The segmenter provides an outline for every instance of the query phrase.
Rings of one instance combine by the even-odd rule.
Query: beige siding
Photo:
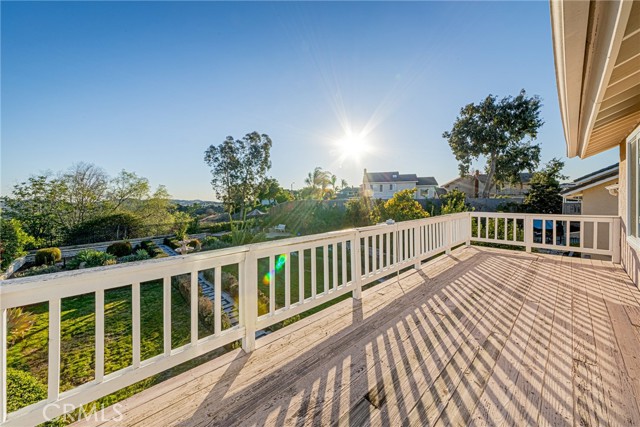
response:
[[[637,287],[640,283],[640,252],[627,243],[626,234],[627,236],[627,173],[626,150],[626,141],[620,144],[619,192],[619,214],[621,218],[622,229],[621,234],[622,245],[621,258],[623,266]]]
[[[617,196],[612,196],[605,187],[614,184],[618,181],[616,178],[591,188],[589,188],[583,191],[582,210],[582,215],[618,215],[618,203]]]

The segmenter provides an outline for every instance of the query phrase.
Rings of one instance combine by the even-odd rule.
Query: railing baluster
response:
[[[134,282],[132,285],[132,364],[134,368],[140,368],[141,352],[141,336],[140,313],[141,308],[140,287],[141,286],[139,282]]]
[[[49,327],[48,360],[48,402],[55,402],[59,397],[60,373],[60,350],[61,318],[61,299],[54,299],[49,301]]]
[[[378,270],[377,249],[377,235],[373,235],[372,238],[372,260],[371,265],[372,273],[375,274]]]
[[[596,219],[594,222],[593,245],[592,243],[592,248],[594,249],[598,249],[598,233],[599,223]]]
[[[252,352],[255,348],[256,323],[258,315],[257,292],[257,277],[258,273],[257,260],[254,254],[250,252],[245,255],[245,260],[239,264],[239,295],[241,295],[240,302],[240,324],[245,327],[245,334],[242,340],[242,347],[245,352]]]
[[[579,237],[579,249],[583,249],[585,247],[584,244],[584,227],[585,221],[581,221],[583,220],[579,221],[580,226]]]
[[[104,310],[104,289],[100,289],[95,292],[95,371],[94,376],[96,382],[102,382],[104,377],[104,327],[105,323]]]
[[[341,251],[342,273],[342,284],[345,285],[348,283],[347,268],[347,242],[346,240],[341,242]]]
[[[317,289],[317,248],[312,246],[311,251],[311,293],[312,299],[316,299]]]
[[[191,340],[191,344],[195,346],[197,344],[199,336],[198,313],[199,309],[198,304],[198,297],[199,285],[198,270],[195,270],[190,273],[190,318],[191,326],[190,330]]]
[[[1,309],[0,312],[0,422],[4,422],[6,420],[7,410],[7,363],[6,357],[7,351],[7,309]]]
[[[392,234],[390,231],[389,233],[385,233],[386,239],[386,246],[385,251],[386,249],[386,267],[389,268],[391,264],[391,248]]]
[[[323,293],[321,294],[328,294],[329,290],[329,261],[328,248],[328,244],[324,244],[326,245],[323,245]]]
[[[269,296],[270,304],[269,302],[270,309],[269,307],[270,314],[273,314],[275,310],[275,294],[276,278],[275,263],[275,259],[273,255],[269,255]]]
[[[552,220],[552,240],[553,238],[552,244],[555,245],[557,244],[557,224],[556,220]]]
[[[332,270],[333,276],[333,289],[336,290],[338,286],[338,270],[339,272],[338,263],[338,247],[337,242],[332,244],[332,260],[333,266]]]
[[[222,266],[217,266],[214,270],[214,335],[220,335],[222,328],[222,309],[221,305],[222,283]]]
[[[291,253],[287,252],[285,255],[285,273],[284,271],[285,277],[285,309],[289,309],[291,302],[291,273],[290,269],[291,265]]]
[[[369,248],[369,238],[368,236],[364,238],[364,269],[363,273],[364,277],[368,277],[369,273],[369,255],[370,257]]]
[[[299,303],[303,303],[305,298],[304,291],[304,282],[305,278],[304,263],[304,256],[305,250],[301,248],[298,252],[298,257],[299,265],[298,263],[299,289]]]
[[[166,275],[163,279],[163,334],[164,352],[165,356],[169,356],[171,352],[172,347],[171,336],[171,277]]]

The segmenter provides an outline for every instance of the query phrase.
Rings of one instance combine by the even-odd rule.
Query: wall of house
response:
[[[640,251],[627,243],[626,234],[627,236],[627,169],[626,146],[626,141],[619,145],[620,152],[619,177],[618,215],[620,215],[622,228],[621,233],[621,261],[624,268],[637,287],[640,282]]]
[[[385,183],[377,182],[368,182],[369,190],[373,192],[372,197],[375,199],[380,199],[387,200],[393,197],[396,192],[401,191],[407,189],[412,189],[416,188],[416,182],[395,182],[391,183],[387,182]],[[380,191],[380,185],[382,185],[382,191]],[[390,185],[393,185],[393,189],[390,189]]]
[[[448,185],[445,185],[444,187],[448,192],[455,189],[464,193],[468,197],[473,197],[475,190],[475,179],[471,177],[465,177],[455,181]],[[478,192],[481,193],[484,187],[484,183],[480,182]]]
[[[605,187],[614,184],[618,181],[616,178],[591,188],[589,188],[583,191],[582,208],[582,215],[618,215],[618,196],[612,196]]]
[[[616,183],[617,179],[611,180],[583,191],[582,198],[581,215],[618,215],[618,200],[617,196],[612,196],[605,187]],[[599,233],[597,245],[598,248],[607,248],[609,237],[607,234]],[[593,239],[594,228],[585,228],[584,235],[585,240],[590,246]],[[591,256],[597,259],[611,259],[607,257]]]
[[[416,198],[422,199],[425,198],[434,198],[436,193],[436,186],[426,185],[418,185],[417,187]]]

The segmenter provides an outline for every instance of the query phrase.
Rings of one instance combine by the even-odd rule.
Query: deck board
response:
[[[77,426],[216,425],[265,426],[362,425],[639,425],[640,413],[640,293],[622,269],[611,262],[474,247],[462,248],[363,292],[362,301],[347,300],[257,341],[259,347],[249,355],[238,349],[125,400],[117,410],[108,407],[101,416],[79,422]]]

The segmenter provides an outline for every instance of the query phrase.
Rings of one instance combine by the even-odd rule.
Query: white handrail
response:
[[[241,339],[243,349],[248,352],[255,349],[256,332],[348,293],[357,299],[361,298],[362,287],[406,268],[419,268],[422,262],[440,253],[449,253],[452,248],[472,241],[533,248],[576,251],[610,256],[619,261],[619,218],[607,216],[570,216],[472,212],[433,217],[425,219],[338,231],[155,260],[7,280],[0,283],[0,426],[33,425],[46,421],[44,411],[48,417],[62,415],[66,409],[87,403],[210,351]],[[48,301],[50,307],[48,396],[46,400],[8,414],[6,390],[7,309]],[[95,293],[95,380],[68,391],[60,392],[60,351],[61,329],[60,308],[62,299],[89,293]],[[124,286],[132,286],[132,364],[107,376],[104,371],[105,291]],[[163,284],[163,353],[150,359],[141,360],[140,349],[140,283],[161,279]],[[190,342],[178,349],[171,346],[171,277],[190,273]],[[198,339],[198,271],[214,268],[215,281],[214,332],[209,337]],[[221,288],[221,268],[230,265],[238,265],[238,287],[239,324],[222,331]],[[268,311],[259,313],[259,306],[265,304],[264,298],[259,302],[259,293],[268,293]],[[276,297],[276,290],[285,285],[283,302]],[[262,279],[257,275],[267,270]]]

